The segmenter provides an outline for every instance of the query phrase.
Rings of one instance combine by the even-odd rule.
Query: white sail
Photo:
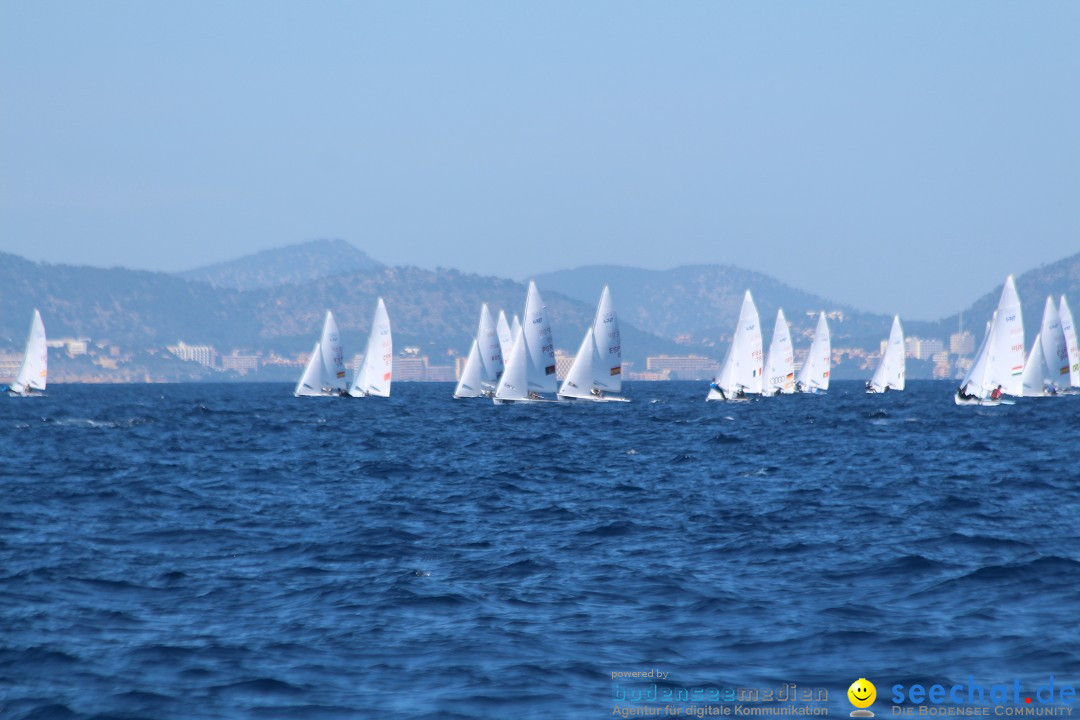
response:
[[[328,310],[325,317],[320,343],[325,382],[324,387],[328,388],[333,392],[343,391],[347,387],[346,374],[343,350],[337,324],[331,312]]]
[[[604,392],[617,393],[621,391],[622,374],[621,335],[617,315],[609,288],[605,284],[594,320],[593,335],[597,351],[597,357],[593,367],[593,382],[595,387]]]
[[[486,303],[482,304],[477,336],[478,349],[482,363],[483,370],[482,381],[489,389],[494,389],[504,370],[504,364],[500,338],[495,324]]]
[[[373,396],[386,397],[390,395],[392,376],[392,362],[393,356],[391,326],[383,299],[379,297],[377,303],[362,366],[349,390],[349,394],[355,397]]]
[[[294,391],[295,397],[308,396],[321,396],[326,394],[323,389],[322,380],[322,367],[323,363],[320,343],[316,342],[303,374]]]
[[[1003,394],[1018,396],[1022,395],[1022,373],[1025,359],[1023,326],[1020,302],[1012,275],[1009,275],[1004,285],[997,309],[997,320],[993,327],[993,332],[988,344],[987,386],[991,391],[999,386]]]
[[[526,346],[525,334],[519,330],[514,334],[511,350],[506,360],[504,372],[496,390],[494,397],[494,401],[507,400],[524,400],[529,397],[528,384],[528,352]]]
[[[598,304],[593,323],[588,329],[585,337],[559,392],[560,397],[599,398],[605,393],[618,393],[621,389],[621,336],[616,313],[609,288],[605,286]]]
[[[880,393],[890,390],[903,391],[905,386],[905,356],[904,339],[901,324],[898,316],[894,316],[892,327],[885,351],[868,386],[868,390],[875,393]]]
[[[763,379],[763,391],[765,395],[789,394],[794,392],[794,362],[790,332],[781,308],[777,313],[777,317],[765,364]]]
[[[1059,306],[1059,318],[1066,343],[1068,362],[1068,384],[1073,387],[1080,387],[1080,347],[1078,347],[1077,332],[1071,311],[1067,303],[1066,296],[1062,294]]]
[[[710,388],[706,400],[729,399],[742,394],[760,394],[762,390],[762,344],[758,312],[748,289],[744,296],[739,317],[732,341],[720,371]]]
[[[989,396],[991,390],[986,388],[986,382],[988,366],[989,344],[997,318],[997,311],[995,310],[990,321],[987,323],[984,335],[974,360],[960,386],[960,392],[965,395],[983,399]]]
[[[518,315],[514,313],[510,327],[511,333],[511,349],[513,341],[521,330],[522,326]]]
[[[454,393],[454,398],[465,398],[480,397],[483,393],[482,378],[483,368],[477,341],[474,339],[460,379]]]
[[[1044,382],[1054,390],[1061,389],[1069,385],[1069,361],[1066,337],[1062,325],[1057,305],[1053,302],[1052,297],[1048,296],[1046,301],[1040,330],[1041,342],[1041,349],[1045,370]]]
[[[501,355],[505,364],[513,344],[513,334],[504,311],[500,309],[499,313],[496,328],[499,340]]]
[[[589,398],[592,393],[593,385],[593,368],[600,363],[595,343],[593,326],[590,326],[587,330],[584,338],[558,394],[563,397]]]
[[[45,331],[39,310],[34,309],[27,340],[25,347],[23,362],[14,382],[11,386],[11,391],[18,394],[26,394],[33,390],[45,391],[47,382],[47,345]]]
[[[1069,380],[1069,352],[1061,319],[1058,315],[1053,297],[1047,296],[1047,302],[1042,309],[1042,324],[1039,328],[1039,337],[1038,344],[1042,345],[1041,350],[1043,371],[1043,382],[1051,392],[1067,387]],[[1035,354],[1035,348],[1031,347],[1031,353]],[[1027,363],[1032,362],[1029,354]],[[1023,369],[1027,373],[1027,364]],[[1027,394],[1026,385],[1023,392]]]
[[[529,359],[528,386],[529,391],[544,393],[554,393],[556,389],[556,369],[552,334],[547,310],[534,282],[530,280],[522,330]]]
[[[826,391],[829,386],[829,380],[831,365],[831,344],[828,325],[824,312],[820,312],[819,317],[811,347],[799,372],[797,381],[801,392],[809,392]]]
[[[1026,397],[1042,396],[1045,394],[1044,385],[1047,379],[1040,332],[1036,337],[1022,372],[1022,395]]]

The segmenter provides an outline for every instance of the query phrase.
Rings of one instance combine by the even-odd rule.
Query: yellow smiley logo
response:
[[[856,708],[866,708],[873,704],[876,698],[876,688],[872,683],[864,678],[860,678],[850,685],[847,692],[849,700]]]

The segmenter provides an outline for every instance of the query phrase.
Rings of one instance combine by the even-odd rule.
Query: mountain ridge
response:
[[[300,284],[321,278],[361,271],[380,270],[384,265],[347,241],[340,239],[317,239],[264,250],[230,260],[171,274],[182,279],[206,283],[214,287],[248,290],[285,284]]]
[[[49,337],[86,337],[132,348],[173,344],[181,340],[189,344],[212,344],[224,352],[234,348],[292,354],[307,351],[327,309],[333,309],[343,336],[353,336],[355,352],[360,352],[377,296],[387,301],[398,348],[414,344],[431,353],[433,359],[467,353],[478,320],[480,304],[485,301],[496,311],[502,306],[510,317],[524,302],[526,287],[515,281],[447,270],[431,271],[413,267],[389,268],[334,275],[305,283],[239,290],[182,279],[170,274],[129,269],[40,264],[0,252],[0,282],[9,291],[0,296],[0,341],[12,349],[22,349],[26,319],[35,306],[43,312]],[[557,322],[555,338],[558,348],[575,349],[593,314],[593,308],[550,291],[541,293]],[[624,331],[636,357],[647,348],[675,352],[677,345],[625,323]]]

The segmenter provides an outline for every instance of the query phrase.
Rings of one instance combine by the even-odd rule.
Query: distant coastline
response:
[[[525,286],[512,280],[441,270],[387,267],[346,242],[322,240],[286,247],[175,275],[117,268],[107,269],[38,263],[0,252],[0,382],[13,376],[21,360],[27,319],[34,308],[40,308],[50,340],[50,376],[53,382],[117,382],[296,381],[311,349],[311,337],[326,309],[332,309],[340,324],[347,361],[355,365],[370,322],[369,310],[376,296],[385,296],[400,353],[395,359],[395,380],[455,382],[475,331],[476,313],[482,301],[514,313],[522,301]],[[591,321],[595,294],[608,283],[618,304],[623,332],[624,377],[629,380],[706,379],[714,373],[726,347],[742,293],[751,288],[765,318],[782,306],[789,323],[798,364],[805,354],[817,312],[826,312],[832,329],[834,378],[866,378],[880,354],[892,317],[863,312],[785,285],[768,276],[726,265],[702,265],[655,271],[616,266],[587,267],[536,276],[551,313],[557,355],[565,372],[584,327]],[[995,302],[998,290],[992,289],[959,315],[935,321],[904,320],[909,378],[961,378]],[[1048,293],[1080,297],[1080,258],[1080,253],[1016,277],[1028,319],[1025,328],[1029,344],[1038,324],[1034,315]]]

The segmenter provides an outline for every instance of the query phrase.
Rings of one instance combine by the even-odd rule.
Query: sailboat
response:
[[[353,397],[364,397],[368,396],[389,397],[392,383],[392,365],[393,353],[391,327],[384,301],[380,296],[377,302],[362,365],[347,393]]]
[[[486,303],[482,305],[477,335],[473,342],[460,380],[454,394],[455,398],[491,396],[504,370],[500,339]]]
[[[513,334],[509,325],[504,311],[500,309],[496,325],[496,330],[499,340],[501,356],[505,362],[509,355],[513,341]]]
[[[1049,380],[1046,372],[1041,338],[1043,334],[1039,333],[1036,337],[1023,369],[1022,376],[1022,396],[1027,397],[1041,397],[1048,394],[1044,384]]]
[[[1072,388],[1080,388],[1080,346],[1078,348],[1077,333],[1072,314],[1067,302],[1065,295],[1061,295],[1059,307],[1059,315],[1062,331],[1066,339],[1068,371],[1068,385]]]
[[[316,345],[301,377],[294,391],[294,396],[336,396],[344,394],[346,386],[346,375],[343,352],[338,327],[331,311],[327,310],[320,340]]]
[[[985,377],[988,360],[988,346],[999,312],[995,310],[992,315],[991,320],[987,322],[983,338],[968,373],[954,397],[956,405],[967,404],[979,404],[996,405],[1001,404],[1001,399],[991,400],[989,396],[985,398],[968,391],[976,388],[971,384],[974,379],[981,388],[982,379]]]
[[[578,352],[558,394],[560,400],[573,400],[630,402],[628,398],[609,394],[621,392],[621,341],[617,316],[608,286],[604,286],[593,323],[587,330]]]
[[[744,296],[737,324],[730,347],[718,374],[711,384],[706,400],[730,400],[743,398],[747,394],[762,394],[762,343],[758,312],[748,289]]]
[[[47,378],[47,347],[45,331],[40,313],[36,308],[32,315],[30,328],[25,348],[23,362],[14,382],[6,388],[10,396],[15,397],[41,396],[46,388]]]
[[[763,382],[763,396],[773,396],[783,394],[790,394],[794,392],[794,362],[790,332],[783,311],[779,309],[764,367]]]
[[[898,315],[894,317],[890,334],[885,350],[874,374],[867,384],[867,393],[883,393],[889,390],[903,391],[905,387],[905,356],[904,339],[900,321]]]
[[[1045,303],[1041,326],[1025,365],[1022,375],[1022,392],[1025,397],[1055,395],[1068,384],[1069,362],[1066,337],[1059,316],[1058,306],[1053,302],[1052,297],[1048,296]]]
[[[1022,376],[1024,365],[1024,336],[1020,302],[1012,275],[1006,278],[998,306],[992,317],[977,355],[953,399],[957,405],[975,404],[986,405],[1013,404],[1011,400],[1002,400],[1001,395],[1021,396],[1022,392]]]
[[[824,392],[828,390],[831,365],[831,345],[828,325],[824,312],[820,312],[811,346],[797,377],[796,388],[799,392],[808,393],[815,393]]]
[[[479,397],[483,396],[482,375],[483,370],[477,341],[474,337],[460,378],[453,395],[454,399]]]
[[[493,399],[496,404],[539,402],[557,402],[552,399],[543,397],[542,393],[555,393],[557,384],[553,342],[547,310],[534,282],[530,280],[524,314],[525,321],[522,326],[515,315],[513,344]]]

